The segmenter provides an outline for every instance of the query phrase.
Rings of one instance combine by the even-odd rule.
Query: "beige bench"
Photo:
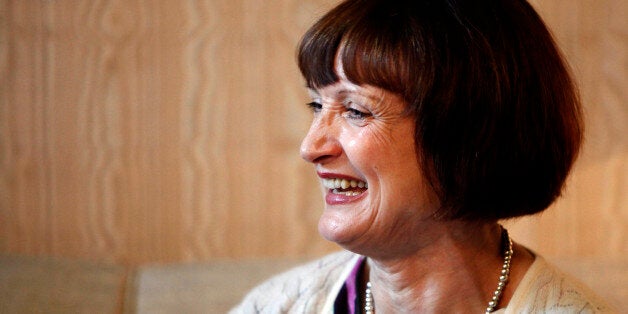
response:
[[[146,266],[135,269],[112,265],[45,258],[0,256],[0,313],[224,313],[239,301],[249,289],[269,276],[300,263],[304,259],[290,259],[246,261],[226,261],[207,263]],[[628,261],[616,261],[610,262],[597,259],[582,259],[578,260],[552,260],[561,268],[589,285],[623,313],[628,313]]]

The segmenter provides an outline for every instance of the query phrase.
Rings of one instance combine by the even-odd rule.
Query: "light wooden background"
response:
[[[198,261],[269,256],[318,255],[336,248],[319,237],[315,228],[322,203],[312,169],[297,156],[299,144],[311,117],[303,104],[308,100],[295,64],[295,45],[306,28],[336,0],[240,0],[175,1],[123,0],[72,1],[0,0],[0,253],[53,256],[113,262],[130,265],[154,262]],[[578,78],[586,108],[588,126],[586,147],[563,199],[544,215],[509,223],[517,239],[550,256],[626,258],[628,250],[627,120],[628,80],[628,1],[622,0],[539,0],[533,2],[553,29]]]

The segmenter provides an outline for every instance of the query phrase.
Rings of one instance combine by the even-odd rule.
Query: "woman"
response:
[[[298,62],[312,97],[313,123],[301,146],[301,157],[314,165],[320,179],[325,205],[319,224],[319,233],[347,250],[275,277],[251,292],[234,312],[355,313],[501,312],[600,312],[608,309],[594,294],[563,276],[533,252],[513,242],[497,220],[543,212],[557,197],[578,152],[582,137],[581,107],[565,65],[547,29],[532,7],[523,0],[429,1],[347,0],[322,17],[305,35],[299,47]]]

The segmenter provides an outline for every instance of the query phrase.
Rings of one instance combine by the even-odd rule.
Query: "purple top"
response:
[[[365,264],[365,257],[360,257],[347,278],[334,303],[334,313],[346,313],[351,314],[360,313],[361,306],[362,302],[359,298],[359,283]]]

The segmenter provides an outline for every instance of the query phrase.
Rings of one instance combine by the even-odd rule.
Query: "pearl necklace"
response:
[[[491,301],[490,300],[484,314],[487,314],[493,312],[499,303],[504,289],[508,281],[510,272],[512,255],[513,255],[512,241],[506,229],[501,226],[502,232],[501,236],[502,238],[502,243],[507,245],[506,249],[504,252],[504,259],[497,287],[493,294]],[[374,314],[375,309],[372,294],[370,281],[366,283],[364,312],[367,314]]]

